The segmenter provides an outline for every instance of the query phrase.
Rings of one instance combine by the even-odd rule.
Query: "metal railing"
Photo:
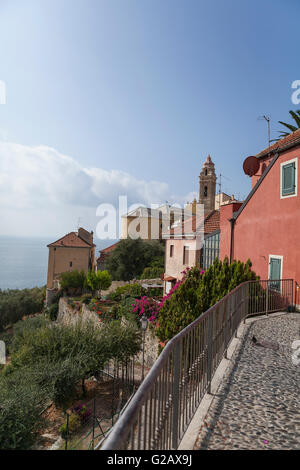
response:
[[[180,442],[199,404],[206,392],[210,393],[212,378],[223,357],[226,357],[228,347],[233,337],[237,335],[237,330],[241,322],[251,315],[266,314],[284,309],[293,304],[293,279],[273,281],[250,281],[242,283],[183,330],[169,341],[132,399],[128,407],[116,423],[110,434],[102,446],[102,450],[141,449],[153,449],[158,450],[177,449]]]

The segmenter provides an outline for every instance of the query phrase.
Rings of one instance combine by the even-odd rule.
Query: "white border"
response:
[[[271,258],[278,259],[282,260],[281,261],[280,280],[281,278],[282,280],[283,264],[283,256],[281,255],[269,255],[269,261],[268,276],[268,280],[270,280],[270,274]]]
[[[282,162],[280,165],[280,199],[284,199],[297,196],[298,180],[298,158],[295,158],[290,160]],[[295,193],[293,194],[286,195],[282,195],[282,167],[290,163],[292,163],[295,162]]]

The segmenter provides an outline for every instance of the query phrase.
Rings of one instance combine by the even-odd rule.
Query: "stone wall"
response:
[[[148,327],[145,334],[145,345],[144,360],[145,366],[149,368],[152,367],[156,360],[158,356],[158,351],[159,341],[157,337],[155,335],[152,329]],[[141,363],[142,365],[142,351],[138,354],[137,358],[137,362]]]
[[[99,325],[98,319],[97,315],[89,310],[88,305],[87,307],[84,303],[79,311],[68,305],[67,298],[63,297],[59,299],[59,307],[57,321],[62,324],[67,325],[75,324],[79,321],[91,321]]]

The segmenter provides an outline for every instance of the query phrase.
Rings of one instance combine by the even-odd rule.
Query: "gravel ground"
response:
[[[300,449],[300,365],[292,364],[292,342],[300,338],[300,314],[290,313],[274,317],[270,317],[255,321],[247,326],[240,347],[234,354],[231,360],[232,364],[227,370],[201,428],[195,446],[197,450],[223,449],[227,450],[231,449]],[[279,349],[275,351],[271,349],[252,345],[251,339],[254,334],[258,341],[265,340],[279,343]]]

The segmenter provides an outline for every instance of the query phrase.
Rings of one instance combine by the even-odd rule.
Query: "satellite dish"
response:
[[[246,158],[243,164],[243,169],[245,174],[250,176],[251,177],[255,175],[258,171],[260,166],[260,164],[256,156],[250,156]]]

